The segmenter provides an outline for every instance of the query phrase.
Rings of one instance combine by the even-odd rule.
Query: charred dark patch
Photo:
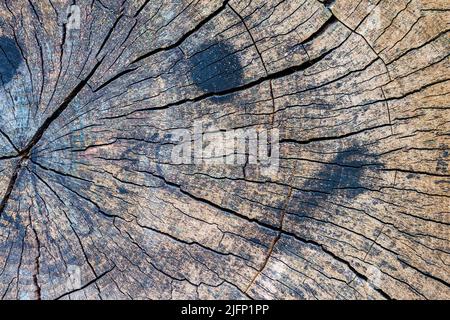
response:
[[[313,207],[320,205],[338,192],[342,196],[352,199],[364,192],[368,186],[369,181],[363,181],[364,174],[368,167],[383,167],[379,161],[377,156],[370,154],[365,148],[353,148],[338,153],[334,159],[328,163],[321,164],[321,170],[302,187],[302,191],[294,193],[293,202],[296,211],[300,210],[305,213],[305,205]]]
[[[129,193],[127,189],[123,187],[119,187],[118,190],[119,193],[122,194],[127,194]]]
[[[437,160],[436,169],[437,172],[446,174],[448,171],[449,150],[447,145],[441,145],[442,151]]]
[[[234,52],[232,47],[222,42],[209,46],[203,46],[208,49],[202,49],[190,58],[191,65],[192,67],[191,74],[193,82],[204,91],[208,93],[218,92],[230,89],[238,86],[242,84],[243,80],[242,65]]]
[[[0,37],[0,76],[3,83],[5,84],[11,81],[16,74],[19,67],[23,60],[23,58],[15,42],[11,39],[7,37]]]

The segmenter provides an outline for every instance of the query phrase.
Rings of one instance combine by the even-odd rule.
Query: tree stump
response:
[[[5,299],[450,299],[449,90],[449,1],[397,0],[326,1],[308,0],[272,0],[124,1],[1,0],[0,5],[0,200],[0,298]],[[173,162],[174,130],[193,133],[198,122],[219,132],[249,128],[257,132],[278,130],[279,163],[276,171],[262,172],[260,164],[249,160],[252,155],[247,149],[239,154],[246,160],[238,165],[198,160],[188,163]],[[193,134],[187,144],[200,138]]]

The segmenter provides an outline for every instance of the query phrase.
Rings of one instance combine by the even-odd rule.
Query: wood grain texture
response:
[[[344,0],[328,1],[306,0],[145,0],[76,0],[0,0],[0,298],[5,299],[450,299],[450,140],[450,63],[449,2],[445,0]],[[199,120],[222,130],[245,128],[280,129],[280,168],[276,174],[262,175],[256,165],[173,164],[170,131],[181,128],[191,130]],[[80,7],[80,28],[70,28],[67,11],[71,4]]]

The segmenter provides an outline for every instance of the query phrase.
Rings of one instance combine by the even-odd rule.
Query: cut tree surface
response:
[[[0,0],[0,298],[5,299],[450,299],[450,139],[450,32],[450,3],[446,0],[347,0],[327,1],[305,0],[146,0],[125,1]],[[240,129],[279,130],[279,169],[263,175],[258,164],[218,165],[207,162],[173,163],[173,129],[193,130],[197,122],[223,130]]]

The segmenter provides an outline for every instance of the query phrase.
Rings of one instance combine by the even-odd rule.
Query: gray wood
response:
[[[124,1],[1,0],[0,9],[0,297],[4,299],[450,299],[449,188],[449,1],[256,0]],[[280,130],[280,170],[263,175],[257,164],[215,165],[208,163],[176,164],[171,159],[173,129],[193,130],[199,120],[222,130],[239,129]]]

